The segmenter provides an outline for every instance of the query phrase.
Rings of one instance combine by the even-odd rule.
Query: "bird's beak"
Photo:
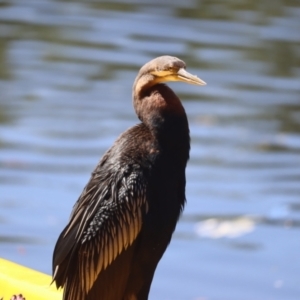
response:
[[[151,74],[155,76],[155,79],[153,80],[153,84],[161,83],[162,82],[177,81],[198,85],[206,85],[206,83],[202,80],[196,76],[189,73],[183,68],[180,68],[176,73],[174,70],[170,71],[152,71],[152,73]]]
[[[196,76],[189,73],[183,68],[182,68],[180,69],[179,69],[176,75],[177,80],[179,81],[188,83],[198,85],[206,85],[206,82],[205,82]]]

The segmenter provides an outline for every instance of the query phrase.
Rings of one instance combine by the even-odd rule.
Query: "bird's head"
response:
[[[186,66],[185,62],[175,57],[169,56],[161,56],[152,60],[146,64],[142,67],[139,73],[140,76],[152,76],[151,85],[165,82],[174,81],[179,81],[191,84],[200,85],[206,85],[206,83],[202,80],[196,76],[191,74],[186,71]]]

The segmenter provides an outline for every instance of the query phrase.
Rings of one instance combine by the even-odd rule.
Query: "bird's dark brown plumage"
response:
[[[148,300],[148,294],[156,267],[170,241],[178,219],[185,202],[185,170],[190,148],[188,123],[185,111],[179,99],[170,88],[161,83],[168,81],[181,81],[201,85],[206,83],[185,71],[185,63],[177,58],[163,55],[151,61],[142,67],[134,83],[133,92],[134,107],[141,123],[125,131],[105,154],[96,168],[73,209],[69,222],[59,237],[54,250],[53,259],[53,279],[58,287],[64,287],[64,300]]]

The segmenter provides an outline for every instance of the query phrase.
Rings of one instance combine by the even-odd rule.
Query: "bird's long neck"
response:
[[[149,129],[158,141],[174,151],[179,148],[183,147],[189,150],[189,128],[186,114],[181,102],[174,92],[167,86],[163,84],[157,84],[141,89],[134,89],[133,97],[134,107],[139,118]]]

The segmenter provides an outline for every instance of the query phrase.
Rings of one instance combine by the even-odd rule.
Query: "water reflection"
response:
[[[297,300],[300,292],[298,249],[300,245],[299,235],[300,153],[300,62],[299,51],[300,5],[294,1],[227,2],[221,1],[173,1],[169,2],[89,1],[81,2],[44,0],[2,2],[0,9],[0,182],[1,186],[0,211],[0,256],[50,273],[52,252],[57,236],[68,218],[71,208],[100,157],[120,133],[138,121],[131,107],[131,87],[139,67],[153,57],[165,54],[178,56],[186,61],[190,71],[204,79],[209,84],[203,89],[179,84],[171,84],[183,101],[189,117],[192,140],[191,158],[187,172],[187,191],[188,203],[173,240],[157,271],[150,299],[216,299],[241,300],[254,299]],[[217,239],[211,238],[219,232],[228,233],[245,233],[229,238],[226,234]]]

